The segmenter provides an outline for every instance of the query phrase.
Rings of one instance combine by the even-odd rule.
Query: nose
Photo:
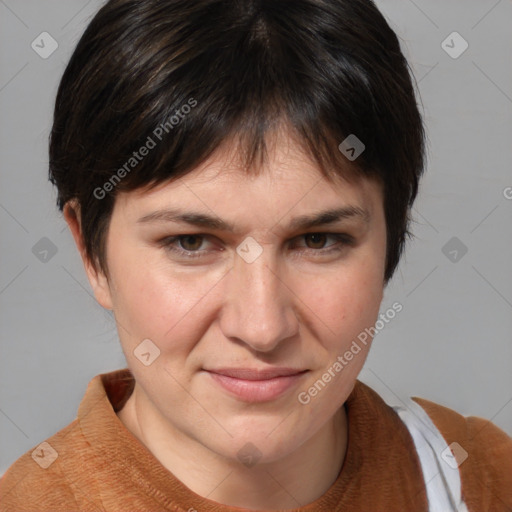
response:
[[[285,276],[280,275],[279,266],[275,261],[272,252],[269,248],[265,248],[262,253],[255,261],[248,263],[236,253],[234,266],[227,277],[227,287],[224,304],[220,320],[220,326],[224,335],[230,339],[237,339],[259,352],[270,352],[274,350],[284,341],[289,339],[297,334],[299,330],[298,320],[294,310],[294,295],[285,281]]]

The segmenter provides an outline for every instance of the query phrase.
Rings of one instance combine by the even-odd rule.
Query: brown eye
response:
[[[315,233],[306,233],[295,238],[293,246],[302,253],[306,253],[312,257],[322,257],[344,252],[348,250],[348,248],[354,246],[355,240],[352,236],[345,233],[328,233],[319,232]]]
[[[203,237],[196,235],[186,235],[179,237],[180,246],[187,251],[194,251],[198,250],[201,246],[203,241]]]
[[[315,249],[319,249],[323,248],[326,242],[327,237],[326,234],[320,233],[311,233],[313,234],[309,234],[305,235],[305,237],[306,245],[310,248]],[[310,243],[307,242],[312,242]]]

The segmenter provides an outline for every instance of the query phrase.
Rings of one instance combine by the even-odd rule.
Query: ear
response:
[[[78,250],[82,259],[87,276],[94,293],[96,299],[100,305],[107,309],[113,309],[112,297],[111,292],[110,285],[107,278],[101,269],[95,267],[87,257],[81,227],[80,206],[76,200],[70,200],[65,205],[63,211],[64,218],[71,232]]]

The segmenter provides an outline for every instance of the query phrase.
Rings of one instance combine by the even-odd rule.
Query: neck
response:
[[[144,444],[160,463],[193,492],[205,498],[225,505],[255,510],[265,509],[269,511],[300,507],[310,503],[321,497],[337,479],[345,457],[347,442],[347,421],[345,408],[341,407],[332,418],[295,451],[274,461],[246,468],[237,461],[220,456],[184,433],[174,428],[157,414],[136,383],[132,394],[118,416],[127,429]]]

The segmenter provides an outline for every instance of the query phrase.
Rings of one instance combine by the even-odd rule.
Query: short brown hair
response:
[[[83,34],[65,70],[57,94],[51,135],[49,177],[58,189],[57,205],[61,210],[70,199],[78,201],[85,248],[89,260],[108,274],[105,252],[106,235],[117,192],[152,186],[186,175],[206,159],[227,139],[238,137],[248,173],[256,158],[265,154],[265,136],[277,120],[287,120],[305,149],[317,162],[325,177],[342,174],[342,155],[337,146],[351,133],[366,145],[362,154],[350,164],[356,174],[378,179],[383,185],[387,236],[385,280],[389,280],[399,261],[408,231],[409,216],[424,164],[424,131],[409,68],[394,32],[371,0],[110,0],[99,10]],[[144,157],[133,152],[145,146]]]

